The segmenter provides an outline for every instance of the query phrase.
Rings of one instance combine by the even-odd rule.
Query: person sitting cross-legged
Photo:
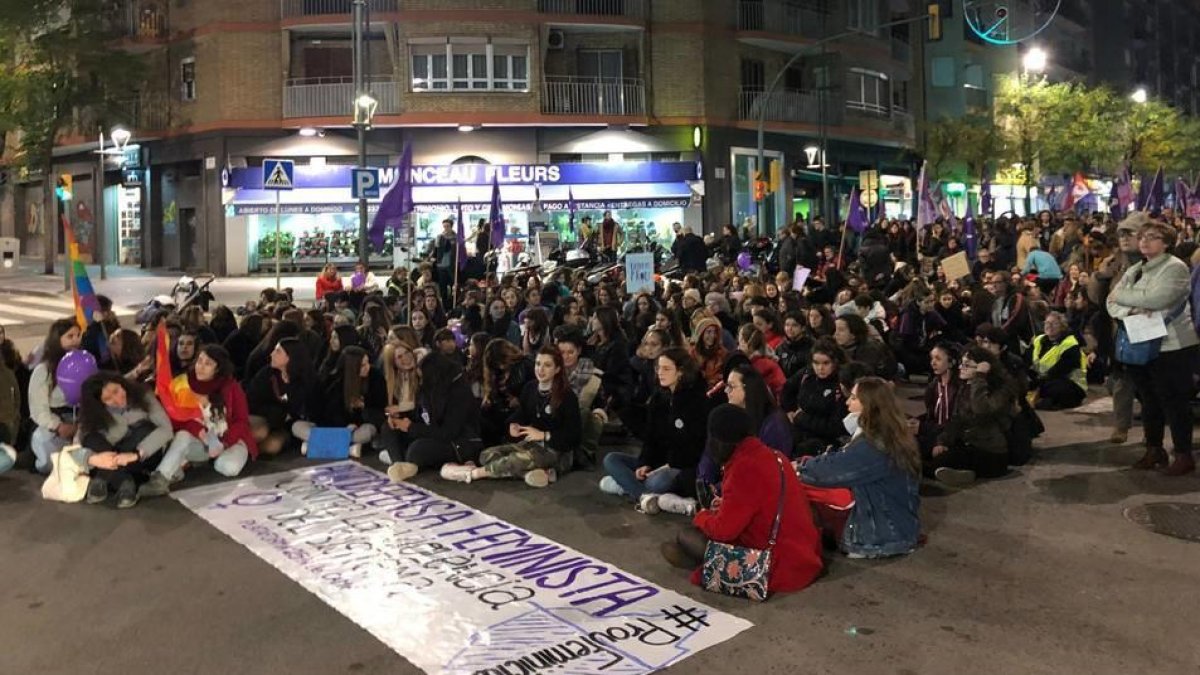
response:
[[[1044,333],[1034,338],[1032,352],[1032,367],[1036,402],[1035,407],[1040,410],[1058,410],[1075,408],[1082,404],[1087,394],[1087,358],[1078,339],[1069,332],[1065,317],[1060,312],[1049,312],[1044,321]]]

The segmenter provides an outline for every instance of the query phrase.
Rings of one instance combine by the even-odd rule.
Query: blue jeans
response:
[[[626,494],[631,501],[637,502],[644,493],[658,494],[669,492],[682,471],[669,467],[661,467],[648,474],[644,482],[638,480],[635,475],[635,471],[641,464],[640,459],[635,456],[617,452],[611,452],[604,457],[603,466],[606,473],[613,478]]]
[[[67,446],[70,440],[61,438],[54,430],[39,426],[32,432],[31,446],[36,458],[35,468],[40,474],[47,475],[52,471],[51,457],[60,450]]]

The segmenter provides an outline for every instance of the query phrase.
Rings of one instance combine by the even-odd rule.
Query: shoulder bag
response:
[[[1115,358],[1121,364],[1135,366],[1145,366],[1158,357],[1160,351],[1163,338],[1158,338],[1137,343],[1131,343],[1124,322],[1119,320],[1115,342]],[[1164,325],[1169,329],[1170,324],[1180,316],[1189,302],[1186,297],[1183,302],[1174,310],[1163,317]]]
[[[702,571],[702,585],[708,591],[760,602],[767,600],[769,593],[768,582],[772,559],[772,551],[778,536],[786,493],[784,466],[779,454],[774,455],[779,464],[780,478],[779,501],[766,550],[711,541],[706,546]]]

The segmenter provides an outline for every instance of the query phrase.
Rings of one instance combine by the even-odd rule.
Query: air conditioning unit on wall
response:
[[[565,43],[565,36],[563,31],[558,29],[551,29],[548,34],[547,43],[548,50],[560,50],[564,49]]]

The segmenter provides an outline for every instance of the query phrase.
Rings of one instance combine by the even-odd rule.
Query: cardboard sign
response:
[[[965,250],[945,258],[941,263],[942,270],[947,281],[951,281],[960,279],[971,274],[967,256]]]
[[[654,259],[652,253],[628,253],[626,257],[625,266],[627,291],[630,293],[653,292],[654,288]]]
[[[647,674],[668,667],[752,627],[750,623],[533,533],[411,483],[393,483],[379,472],[349,460],[176,492],[172,497],[350,619],[427,673],[505,673],[528,672]]]

